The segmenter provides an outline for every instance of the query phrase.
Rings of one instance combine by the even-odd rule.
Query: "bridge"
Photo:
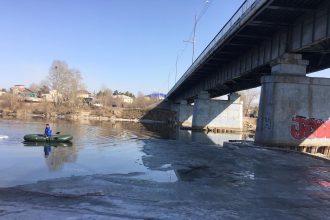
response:
[[[204,127],[209,126],[222,127],[226,125],[239,129],[243,128],[241,121],[242,116],[240,99],[235,95],[229,97],[228,101],[214,100],[213,98],[262,85],[256,141],[262,143],[273,145],[309,145],[330,144],[325,139],[330,138],[330,122],[327,126],[330,109],[330,102],[321,94],[327,94],[330,88],[330,80],[323,78],[309,78],[306,74],[325,69],[330,67],[330,0],[247,0],[242,5],[194,62],[169,92],[167,98],[177,113],[177,119],[181,124],[191,123],[193,127]],[[238,117],[240,121],[235,122]]]

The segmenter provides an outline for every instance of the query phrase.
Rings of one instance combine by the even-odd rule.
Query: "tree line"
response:
[[[45,79],[38,83],[32,83],[28,89],[40,95],[43,94],[49,94],[51,91],[56,93],[53,102],[47,104],[49,105],[53,104],[55,108],[65,107],[70,109],[70,112],[73,111],[82,106],[82,101],[80,97],[79,99],[78,93],[82,91],[86,91],[86,87],[83,81],[81,73],[78,69],[72,68],[64,61],[54,60],[50,66],[48,74]],[[112,107],[116,106],[121,107],[145,107],[158,101],[154,100],[146,99],[143,93],[139,92],[137,96],[130,92],[129,91],[123,92],[116,90],[114,92],[109,88],[103,86],[97,93],[93,94],[93,98],[104,107]],[[133,103],[123,104],[122,100],[116,98],[115,99],[116,95],[125,95],[134,99]],[[11,100],[12,106],[17,106],[18,99],[12,94],[6,97]]]

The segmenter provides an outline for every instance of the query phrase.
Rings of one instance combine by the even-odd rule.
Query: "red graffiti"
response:
[[[330,138],[330,120],[329,120],[325,122],[324,121],[320,119],[308,118],[301,116],[296,116],[292,118],[291,132],[291,136],[297,140],[301,140],[307,138]]]
[[[324,187],[329,188],[330,188],[330,182],[329,182],[325,180],[320,180],[322,181],[317,182]]]

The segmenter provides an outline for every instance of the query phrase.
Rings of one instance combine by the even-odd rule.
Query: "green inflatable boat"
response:
[[[24,136],[24,140],[27,142],[59,142],[63,143],[64,142],[68,142],[72,140],[74,138],[70,135],[53,135],[50,137],[46,137],[45,135],[41,134],[29,134]]]
[[[58,147],[72,147],[73,143],[71,141],[67,142],[38,142],[24,141],[23,143],[25,147],[43,147],[47,146]]]

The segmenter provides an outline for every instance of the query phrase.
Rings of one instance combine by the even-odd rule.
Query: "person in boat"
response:
[[[50,137],[52,136],[52,131],[49,125],[50,124],[46,124],[46,129],[45,127],[44,135],[49,138]]]

